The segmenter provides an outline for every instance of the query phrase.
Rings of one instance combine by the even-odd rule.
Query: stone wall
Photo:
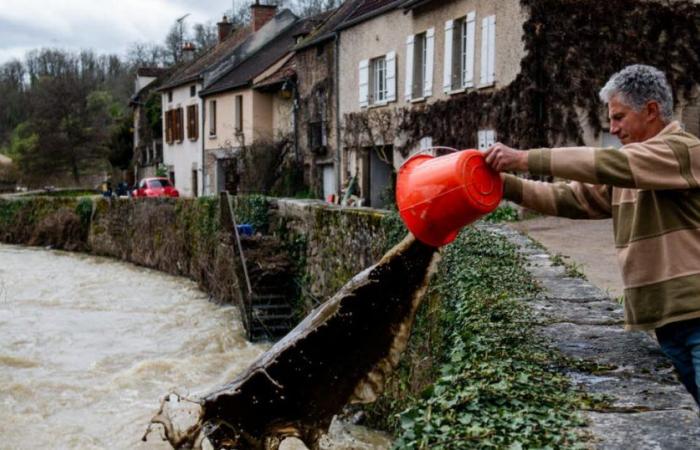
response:
[[[345,208],[314,200],[277,199],[273,201],[270,229],[279,235],[291,247],[297,246],[301,251],[299,257],[303,258],[303,277],[306,290],[316,299],[321,300],[333,294],[349,280],[352,276],[378,261],[395,238],[390,235],[391,228],[388,223],[387,211],[368,208]]]
[[[231,285],[236,283],[233,273],[235,258],[231,244],[231,233],[221,228],[218,198],[208,197],[193,199],[147,199],[143,200],[90,198],[40,197],[26,197],[19,199],[0,199],[0,241],[14,244],[37,245],[107,256],[194,280],[217,300],[228,303],[240,301],[232,293]],[[292,252],[296,258],[299,282],[307,302],[300,312],[304,312],[314,305],[315,300],[322,300],[333,294],[354,275],[379,260],[390,244],[404,236],[393,236],[386,211],[364,208],[342,208],[314,200],[274,199],[247,201],[245,196],[234,200],[234,210],[243,217],[268,213],[269,227],[256,222],[257,229],[277,235],[284,243],[281,252]]]

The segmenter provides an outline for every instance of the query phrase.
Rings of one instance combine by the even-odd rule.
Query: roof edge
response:
[[[396,9],[404,3],[405,3],[405,0],[396,0],[396,1],[375,10],[362,15],[356,18],[346,22],[342,23],[337,27],[333,30],[338,32],[352,27],[358,24],[371,19],[392,10]]]

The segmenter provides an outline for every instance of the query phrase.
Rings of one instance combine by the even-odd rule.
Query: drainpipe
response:
[[[205,127],[206,104],[203,97],[199,95],[200,100],[201,120],[201,124],[199,136],[202,142],[201,145],[201,174],[202,196],[207,196],[208,187],[206,181],[206,175],[205,152],[205,132],[204,125]]]
[[[336,193],[339,198],[341,191],[341,152],[340,119],[340,114],[339,67],[340,35],[340,33],[336,31],[334,34],[335,47],[334,56],[334,82],[335,92],[336,140],[336,148],[334,160],[336,175]]]

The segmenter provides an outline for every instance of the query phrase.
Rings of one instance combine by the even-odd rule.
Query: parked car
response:
[[[137,187],[133,192],[133,197],[141,198],[142,197],[179,197],[179,193],[175,187],[172,184],[169,179],[162,177],[156,177],[152,178],[145,178],[140,181]]]

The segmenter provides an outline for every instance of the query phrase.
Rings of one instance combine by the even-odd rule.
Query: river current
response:
[[[197,396],[230,381],[269,347],[265,344],[250,344],[246,339],[235,307],[215,305],[192,281],[105,258],[32,248],[0,245],[0,448],[8,449],[166,449],[171,447],[160,440],[158,426],[149,436],[148,442],[142,442],[141,438],[163,395],[174,389],[181,395]],[[383,449],[391,444],[385,435],[348,425],[334,425],[329,449]]]

